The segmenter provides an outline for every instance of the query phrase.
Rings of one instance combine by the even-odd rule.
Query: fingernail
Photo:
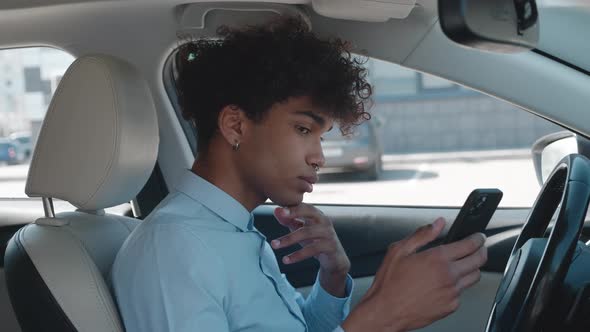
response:
[[[290,262],[290,258],[288,256],[284,256],[282,260],[284,264],[289,264]]]
[[[287,208],[283,208],[283,214],[286,216],[290,214],[290,210]]]
[[[295,218],[292,220],[300,222],[303,226],[304,225],[306,224],[306,220],[301,218]]]
[[[483,233],[480,232],[476,233],[475,233],[468,237],[473,240],[474,240],[481,245],[484,245],[486,241],[487,238]]]
[[[280,245],[280,240],[273,240],[271,243],[272,246],[276,248]]]
[[[440,218],[439,218],[435,220],[432,224],[433,227],[437,228],[442,225],[444,224],[444,219]]]

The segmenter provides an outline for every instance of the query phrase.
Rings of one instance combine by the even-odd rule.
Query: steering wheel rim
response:
[[[547,309],[556,291],[563,282],[568,270],[583,226],[590,197],[590,160],[578,154],[571,154],[562,159],[554,169],[543,186],[530,212],[512,251],[489,316],[486,332],[518,332],[541,331],[542,322],[551,314]],[[544,235],[555,212],[560,205],[558,217],[546,243],[542,245],[540,240]],[[535,258],[535,247],[544,247],[540,256],[538,248]]]

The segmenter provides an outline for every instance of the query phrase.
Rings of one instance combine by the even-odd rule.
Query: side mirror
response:
[[[590,156],[590,141],[585,138],[568,131],[553,133],[542,137],[533,144],[532,151],[532,158],[538,182],[542,186],[544,182],[561,159],[570,154],[577,153],[587,156]]]
[[[446,36],[453,41],[468,47],[503,53],[512,53],[525,51],[536,48],[539,37],[538,11],[535,0],[438,0],[438,9],[441,27]]]

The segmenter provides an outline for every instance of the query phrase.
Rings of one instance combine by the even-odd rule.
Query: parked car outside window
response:
[[[354,133],[349,136],[343,136],[339,128],[334,128],[325,134],[323,138],[322,146],[325,159],[325,165],[322,169],[322,173],[349,172],[354,172],[363,174],[370,180],[378,180],[382,167],[382,149],[378,139],[373,121],[366,121],[354,129]]]
[[[9,165],[13,165],[21,163],[25,160],[25,156],[18,142],[7,138],[0,138],[0,161],[1,161]]]
[[[24,155],[27,160],[31,157],[33,148],[31,134],[30,132],[16,132],[9,135],[10,140],[17,141]]]

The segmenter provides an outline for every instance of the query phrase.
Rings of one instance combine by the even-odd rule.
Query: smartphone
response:
[[[444,240],[445,245],[465,238],[472,234],[479,232],[483,232],[486,228],[501,200],[503,195],[501,190],[495,188],[491,189],[476,189],[471,192],[452,225]]]

